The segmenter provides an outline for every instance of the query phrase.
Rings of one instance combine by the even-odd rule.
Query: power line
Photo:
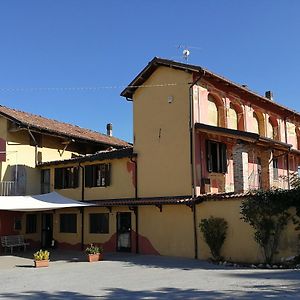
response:
[[[30,92],[49,91],[87,91],[108,90],[116,89],[133,88],[152,88],[169,87],[183,85],[187,85],[190,83],[188,82],[184,83],[165,83],[149,85],[136,85],[104,86],[94,86],[72,87],[27,87],[5,88],[0,88],[0,92]]]

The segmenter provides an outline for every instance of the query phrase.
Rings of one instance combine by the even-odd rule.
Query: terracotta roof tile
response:
[[[125,141],[94,131],[70,124],[58,121],[29,113],[17,110],[3,106],[0,106],[0,114],[10,120],[16,123],[21,127],[28,127],[32,129],[39,130],[51,134],[83,140],[96,142],[97,143],[101,143],[109,145],[125,147],[123,146],[130,146],[130,144]]]
[[[59,165],[63,165],[82,162],[90,162],[106,160],[113,159],[120,159],[122,158],[135,156],[138,154],[133,153],[133,147],[123,147],[125,148],[115,149],[116,148],[110,149],[111,148],[101,151],[99,151],[94,154],[85,154],[87,155],[72,158],[63,160],[50,161],[37,164],[39,165],[37,166],[43,167],[48,166]]]
[[[243,193],[228,193],[204,194],[194,198],[190,196],[178,196],[162,197],[140,198],[136,199],[132,198],[118,199],[89,200],[87,201],[99,206],[103,207],[120,206],[127,206],[154,205],[158,206],[163,205],[185,205],[190,206],[194,204],[201,203],[205,201],[221,201],[233,199],[244,198],[251,195],[250,191]]]

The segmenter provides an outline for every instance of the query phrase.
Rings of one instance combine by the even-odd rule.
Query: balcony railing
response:
[[[12,196],[17,194],[17,189],[16,182],[14,181],[0,181],[0,196]]]

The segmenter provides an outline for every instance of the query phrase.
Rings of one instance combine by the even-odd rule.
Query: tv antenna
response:
[[[201,48],[200,47],[196,47],[184,45],[180,45],[176,48],[181,49],[182,49],[182,57],[185,62],[187,62],[189,59],[189,57],[191,53],[191,49],[201,50]]]

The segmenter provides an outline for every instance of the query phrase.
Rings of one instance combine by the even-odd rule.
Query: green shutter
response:
[[[212,162],[211,149],[211,145],[210,141],[206,141],[206,150],[207,164],[207,168],[208,172],[212,172]]]
[[[220,146],[220,157],[221,173],[227,173],[227,151],[226,144],[221,143]]]
[[[73,188],[75,188],[79,187],[79,167],[74,167],[73,170]]]
[[[63,168],[56,168],[55,171],[55,178],[54,182],[55,180],[54,187],[56,189],[61,189],[63,186],[62,170],[62,169]]]
[[[93,185],[93,166],[91,165],[87,165],[89,166],[85,166],[85,187],[92,187]]]
[[[105,186],[110,186],[111,182],[111,164],[105,164]]]

